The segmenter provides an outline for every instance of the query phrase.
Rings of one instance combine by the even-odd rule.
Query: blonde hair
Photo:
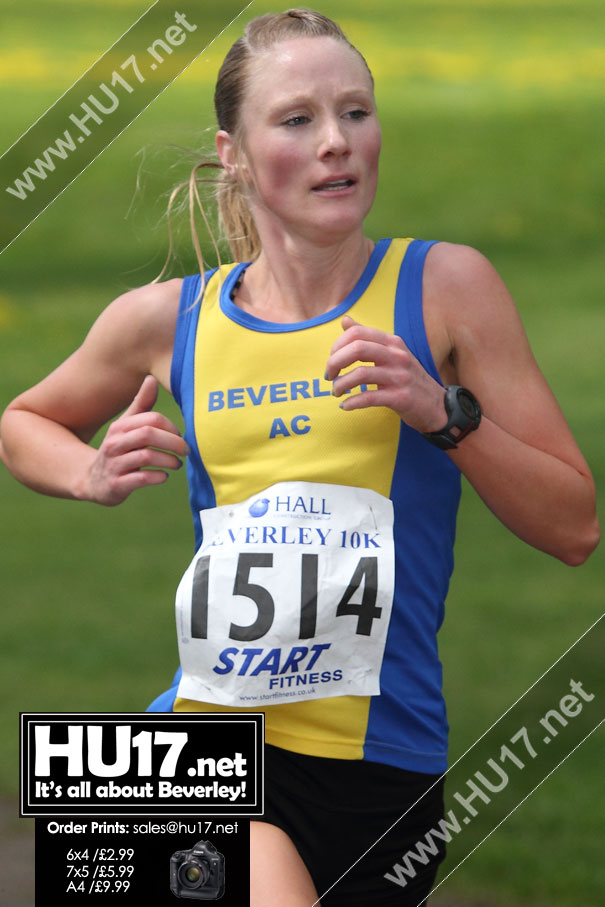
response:
[[[350,42],[337,24],[319,12],[305,8],[295,8],[282,13],[261,15],[248,22],[242,37],[235,41],[225,58],[218,73],[214,97],[215,110],[219,129],[229,132],[240,147],[242,140],[241,109],[249,78],[250,63],[255,56],[266,51],[277,42],[291,38],[328,36],[346,44],[360,57],[367,69],[373,84],[371,73],[363,56]],[[195,222],[196,205],[199,210],[214,247],[219,266],[221,262],[220,250],[199,195],[198,183],[214,183],[221,237],[227,241],[234,261],[253,261],[261,253],[261,241],[248,203],[245,189],[235,176],[230,176],[218,160],[201,160],[194,166],[186,183],[182,183],[173,190],[168,204],[169,251],[162,275],[172,254],[173,245],[170,224],[170,210],[177,193],[187,185],[189,190],[189,216],[192,239],[202,278],[200,294],[204,285],[204,265]],[[221,170],[217,177],[204,178],[199,173],[206,168]]]

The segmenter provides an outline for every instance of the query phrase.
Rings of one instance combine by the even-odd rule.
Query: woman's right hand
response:
[[[124,501],[135,489],[164,483],[168,478],[168,470],[178,470],[182,465],[181,456],[185,456],[190,452],[177,427],[165,416],[152,410],[157,398],[158,390],[158,381],[149,375],[144,380],[133,401],[124,413],[110,425],[106,435],[88,469],[86,499],[108,506],[114,506]]]
[[[131,290],[114,300],[98,317],[80,347],[47,376],[11,401],[2,416],[0,458],[14,477],[28,487],[42,494],[114,506],[122,502],[137,488],[164,483],[171,471],[179,468],[188,448],[177,427],[163,415],[152,411],[160,384],[169,391],[171,364],[182,280],[174,279],[161,284],[151,284]],[[98,450],[89,443],[113,419]]]

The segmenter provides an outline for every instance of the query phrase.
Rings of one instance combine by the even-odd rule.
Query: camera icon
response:
[[[172,892],[176,897],[203,900],[216,900],[224,895],[224,856],[208,841],[201,841],[187,851],[178,851],[172,855],[170,863],[170,887]]]

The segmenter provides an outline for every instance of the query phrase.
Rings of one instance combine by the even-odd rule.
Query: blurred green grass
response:
[[[494,262],[516,298],[536,354],[602,490],[605,479],[605,447],[603,267],[605,44],[605,8],[600,0],[501,0],[381,0],[370,8],[359,1],[329,0],[319,8],[340,21],[373,68],[384,137],[380,190],[368,223],[368,234],[434,237],[476,246]],[[0,716],[0,791],[16,792],[19,710],[140,710],[167,685],[176,663],[172,607],[175,588],[193,547],[184,474],[173,475],[167,485],[132,497],[125,506],[109,510],[38,497],[1,472],[0,543],[3,615],[0,645],[3,704]],[[126,131],[0,258],[0,310],[1,406],[53,368],[80,342],[93,319],[116,294],[157,276],[167,247],[163,210],[170,187],[188,173],[188,161],[168,146],[212,148],[212,79],[223,53],[242,27],[236,24]],[[571,569],[524,545],[504,529],[465,485],[459,525],[455,572],[440,641],[452,734],[451,755],[454,760],[602,613],[605,572],[601,548],[581,569]],[[602,778],[603,731],[593,736],[448,882],[446,890],[487,895],[496,903],[600,904],[605,882],[601,855],[605,806]],[[85,55],[91,63],[146,7],[133,1],[79,4],[68,0],[48,6],[31,0],[7,5],[0,47],[0,95],[5,113],[3,147],[7,146],[82,72]],[[183,227],[173,274],[195,271],[195,261]],[[163,395],[158,406],[178,421],[173,402]],[[247,17],[273,8],[266,3],[255,3]]]

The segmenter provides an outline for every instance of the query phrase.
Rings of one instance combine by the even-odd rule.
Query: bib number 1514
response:
[[[253,602],[257,610],[257,616],[250,625],[230,624],[229,639],[250,642],[264,637],[272,626],[275,616],[275,602],[269,590],[259,582],[252,582],[249,577],[252,570],[273,570],[273,553],[240,553],[237,559],[232,595],[246,597]],[[382,609],[376,605],[378,590],[378,562],[375,556],[360,557],[347,585],[336,607],[335,616],[357,616],[357,622],[355,631],[356,635],[371,636],[373,621],[381,617]],[[299,639],[307,639],[316,636],[318,605],[318,568],[319,554],[301,554],[300,587],[300,610]],[[203,555],[197,561],[194,570],[191,609],[191,637],[199,639],[208,639],[209,591],[211,584],[212,560],[211,555]],[[361,586],[362,588],[358,602],[350,601]],[[221,610],[226,604],[221,602]]]

